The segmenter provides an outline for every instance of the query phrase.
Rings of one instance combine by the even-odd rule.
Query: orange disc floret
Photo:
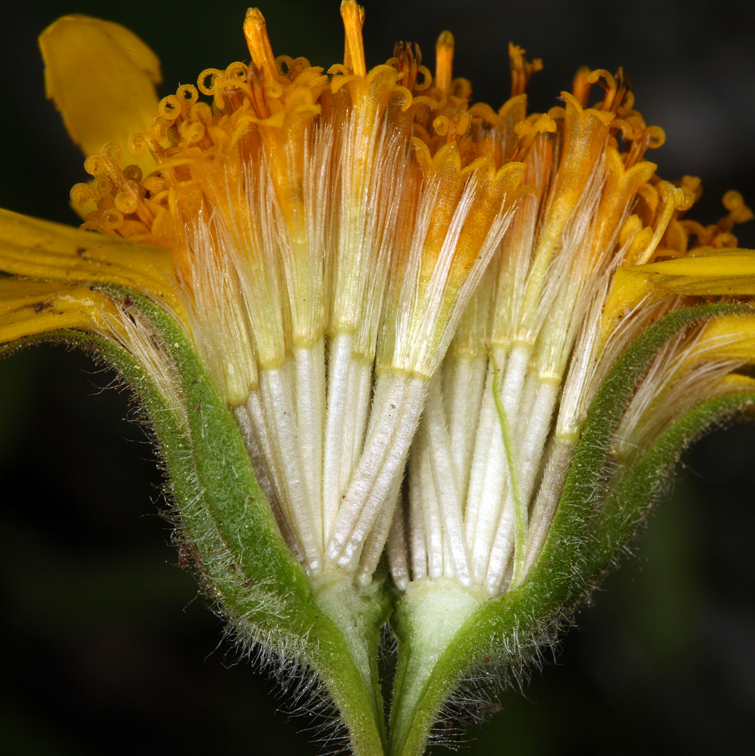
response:
[[[532,274],[522,297],[524,312],[535,312],[548,265],[561,253],[563,238],[578,213],[591,212],[590,234],[580,246],[580,264],[596,270],[612,255],[624,266],[684,256],[694,248],[736,246],[732,227],[752,216],[739,194],[731,193],[724,200],[729,215],[708,228],[683,217],[699,194],[699,183],[685,177],[678,187],[659,179],[644,154],[664,142],[663,130],[645,123],[623,71],[580,69],[562,103],[545,113],[527,113],[526,86],[543,62],[526,60],[524,49],[510,44],[511,96],[497,111],[483,103],[471,104],[470,82],[453,76],[454,39],[448,31],[438,37],[434,73],[424,65],[418,45],[398,42],[388,63],[368,69],[361,35],[365,11],[352,0],[344,0],[341,10],[345,32],[344,60],[325,71],[305,59],[274,55],[262,14],[254,8],[247,13],[243,29],[252,61],[202,70],[195,85],[185,85],[159,101],[154,120],[120,147],[110,142],[85,162],[93,182],[72,187],[72,202],[89,210],[82,228],[171,249],[176,277],[189,298],[203,297],[195,280],[207,278],[200,266],[213,259],[220,270],[233,256],[241,270],[255,271],[249,287],[265,284],[259,293],[280,308],[266,364],[277,364],[292,344],[312,344],[329,328],[357,329],[365,304],[346,307],[354,277],[379,269],[385,289],[419,243],[421,279],[429,282],[452,229],[455,248],[450,260],[447,296],[460,289],[493,225],[514,214],[511,226],[518,234],[537,217]],[[327,289],[335,302],[305,309],[298,302],[322,299]],[[523,175],[529,183],[529,200],[517,201]],[[360,283],[358,300],[372,288]],[[357,245],[353,260],[340,259]],[[263,326],[270,318],[259,313],[255,316]],[[526,205],[528,221],[517,222]],[[268,336],[253,339],[257,350]],[[593,197],[591,208],[584,207],[585,196]],[[129,163],[129,153],[142,167]]]

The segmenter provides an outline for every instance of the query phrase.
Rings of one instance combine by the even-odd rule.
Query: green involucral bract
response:
[[[451,578],[413,581],[405,594],[386,590],[386,579],[377,579],[368,589],[357,588],[349,577],[312,581],[288,549],[255,478],[241,434],[229,410],[213,386],[182,330],[163,310],[133,292],[103,287],[115,300],[130,301],[138,317],[147,319],[173,364],[183,407],[172,407],[134,357],[109,341],[74,331],[50,333],[23,341],[62,340],[97,352],[128,380],[146,411],[166,469],[181,542],[192,552],[203,587],[229,622],[240,644],[260,644],[270,655],[295,662],[292,674],[316,673],[348,728],[352,753],[363,756],[421,756],[442,707],[466,677],[486,667],[520,664],[536,651],[539,642],[552,640],[562,619],[594,587],[644,517],[682,451],[705,430],[731,415],[755,411],[755,394],[745,392],[712,399],[679,418],[629,469],[616,471],[612,455],[612,439],[629,400],[651,359],[670,339],[691,326],[719,316],[754,312],[750,307],[734,304],[707,305],[675,311],[648,329],[618,359],[595,397],[573,458],[544,549],[524,583],[495,599],[479,588],[465,588]],[[400,643],[388,734],[385,727],[378,662],[381,629],[396,606],[391,623]]]
[[[442,707],[466,678],[485,668],[519,665],[536,652],[539,643],[552,641],[562,621],[594,587],[644,517],[682,451],[712,425],[736,413],[754,411],[755,394],[743,393],[712,400],[698,407],[677,421],[617,482],[613,478],[612,441],[622,415],[649,362],[672,337],[702,321],[729,314],[754,312],[750,307],[733,303],[684,308],[665,317],[642,334],[618,359],[596,395],[577,446],[546,544],[530,575],[523,584],[493,600],[449,580],[415,582],[398,603],[392,622],[400,642],[391,713],[391,756],[419,756],[425,751],[427,739]]]
[[[184,407],[181,413],[169,405],[143,369],[126,351],[103,339],[73,331],[46,334],[24,342],[57,339],[95,351],[127,378],[147,413],[167,473],[180,539],[191,551],[204,589],[230,624],[233,635],[242,646],[259,645],[272,663],[288,664],[291,677],[317,674],[348,730],[353,753],[369,756],[385,753],[386,735],[377,664],[380,630],[389,616],[389,600],[381,579],[361,590],[349,580],[335,578],[314,587],[286,545],[257,481],[237,425],[179,326],[163,311],[136,293],[107,287],[111,297],[132,301],[135,312],[148,320],[173,361]],[[182,425],[179,414],[186,416],[189,425]]]

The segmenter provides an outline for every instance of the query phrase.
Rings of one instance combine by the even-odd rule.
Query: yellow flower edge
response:
[[[154,116],[158,101],[155,87],[162,83],[159,59],[145,43],[132,32],[119,24],[82,15],[70,15],[57,20],[40,35],[39,44],[45,66],[45,84],[47,97],[53,100],[61,114],[70,136],[86,155],[98,152],[104,143],[111,141],[125,144],[131,134],[141,129]],[[147,173],[154,169],[154,162],[149,157],[136,160]]]

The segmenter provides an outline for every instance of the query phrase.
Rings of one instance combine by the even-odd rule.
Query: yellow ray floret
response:
[[[97,153],[105,142],[113,141],[125,145],[131,134],[142,129],[154,116],[158,101],[155,86],[161,83],[160,62],[150,48],[129,30],[115,23],[77,15],[62,17],[40,35],[39,43],[46,66],[45,79],[47,98],[53,99],[74,142],[80,146],[86,155]],[[150,155],[144,155],[137,163],[146,171],[155,168]]]
[[[9,278],[0,280],[0,345],[23,338],[66,329],[74,329],[100,333],[107,332],[115,321],[116,309],[111,299],[103,293],[83,285],[71,285],[54,282]]]
[[[603,311],[603,334],[605,338],[621,319],[642,304],[646,306],[675,295],[740,297],[755,295],[755,251],[743,249],[733,249],[721,250],[705,248],[694,249],[695,256],[671,260],[645,265],[621,267],[617,270],[611,291]]]
[[[706,324],[702,330],[695,346],[689,350],[687,361],[692,363],[696,360],[715,361],[732,361],[752,364],[755,360],[755,315],[737,314],[718,318]]]
[[[136,244],[46,221],[31,218],[0,209],[0,268],[7,272],[22,276],[59,281],[109,284],[128,288],[161,300],[177,313],[180,309],[173,282],[173,265],[170,252],[163,248]]]

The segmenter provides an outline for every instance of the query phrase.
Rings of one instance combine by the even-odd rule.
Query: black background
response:
[[[132,414],[127,393],[113,391],[114,376],[95,367],[86,355],[46,346],[0,361],[0,750],[5,755],[318,753],[305,719],[288,720],[271,695],[272,686],[222,641],[222,627],[197,594],[194,578],[177,568],[167,523],[159,517],[161,479],[140,427],[121,419]],[[563,756],[574,754],[749,754],[755,750],[755,431],[748,425],[708,436],[688,455],[669,501],[663,504],[622,571],[608,578],[593,607],[582,611],[555,659],[524,690],[502,696],[503,711],[475,735],[467,753]],[[386,60],[398,38],[419,42],[431,66],[434,42],[440,30],[451,28],[457,40],[456,71],[472,80],[476,97],[497,106],[508,96],[507,42],[515,41],[546,63],[529,88],[533,109],[549,108],[580,65],[627,70],[645,120],[667,129],[667,145],[649,156],[667,179],[700,174],[706,191],[695,217],[709,223],[721,215],[719,200],[725,190],[736,187],[755,206],[755,2],[576,2],[572,0],[433,2],[380,1],[368,5],[365,33],[368,65]],[[38,0],[6,8],[0,32],[4,95],[0,104],[0,207],[75,224],[66,200],[70,186],[83,178],[82,155],[70,144],[54,107],[45,101],[35,36],[57,17],[72,11],[110,19],[132,28],[162,57],[166,94],[204,69],[248,57],[241,30],[245,6],[228,0],[151,2],[132,0],[117,7],[84,0]],[[340,59],[343,43],[337,2],[270,1],[262,6],[276,54],[304,55],[325,66]],[[755,229],[743,227],[738,233],[744,246],[755,246]]]

